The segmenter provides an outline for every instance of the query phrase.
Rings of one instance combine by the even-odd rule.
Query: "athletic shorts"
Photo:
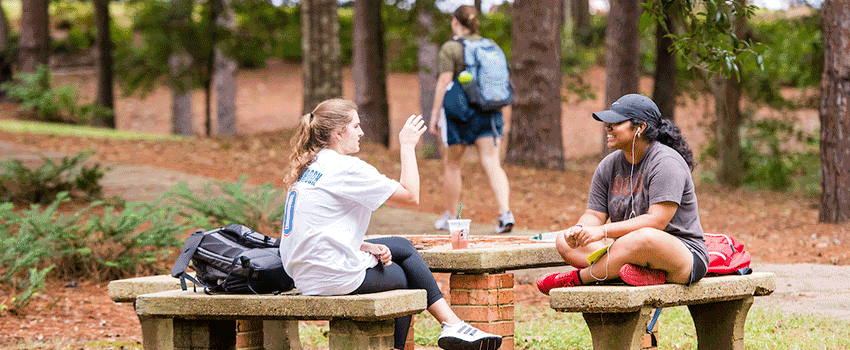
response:
[[[690,278],[689,282],[686,286],[690,286],[695,283],[701,279],[706,275],[707,271],[707,267],[706,265],[695,251],[691,250],[693,257],[693,264]]]
[[[501,112],[486,112],[478,113],[464,122],[454,118],[447,118],[444,110],[441,108],[440,116],[438,122],[444,145],[449,146],[457,144],[468,145],[473,145],[477,139],[484,137],[491,137],[495,139],[502,137],[502,129],[504,124],[503,117]]]

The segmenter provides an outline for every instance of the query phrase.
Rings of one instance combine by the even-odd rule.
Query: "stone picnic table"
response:
[[[447,236],[413,235],[415,236],[401,236],[411,240],[432,272],[450,273],[448,301],[458,317],[479,329],[503,337],[502,350],[514,350],[514,275],[508,271],[516,270],[567,265],[555,248],[554,243],[533,241],[527,236],[470,236],[468,249],[453,249]]]

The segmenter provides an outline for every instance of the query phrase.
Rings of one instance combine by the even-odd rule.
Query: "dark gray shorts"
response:
[[[706,275],[707,271],[707,266],[703,262],[695,251],[691,250],[693,257],[693,264],[689,283],[686,286],[690,286],[695,283],[701,279]]]

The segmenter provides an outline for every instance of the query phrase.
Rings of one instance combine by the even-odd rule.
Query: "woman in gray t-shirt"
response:
[[[592,114],[594,118],[605,123],[608,147],[615,150],[601,161],[594,174],[589,194],[587,210],[573,227],[558,233],[556,240],[557,249],[564,259],[578,270],[567,273],[555,273],[543,276],[536,282],[540,291],[546,294],[553,288],[573,286],[618,278],[631,285],[650,285],[668,282],[690,285],[705,276],[708,257],[707,249],[704,242],[693,181],[690,173],[693,167],[693,155],[678,128],[669,119],[663,119],[655,103],[644,95],[628,94],[615,101],[609,110]]]

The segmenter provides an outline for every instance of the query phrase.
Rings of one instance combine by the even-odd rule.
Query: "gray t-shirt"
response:
[[[627,161],[622,151],[615,151],[604,158],[597,167],[592,180],[588,201],[588,209],[608,214],[611,222],[616,222],[647,213],[650,205],[663,202],[673,202],[679,205],[670,222],[664,230],[680,239],[690,249],[698,253],[707,267],[708,253],[703,237],[703,230],[700,223],[698,207],[694,184],[687,164],[680,154],[670,147],[658,142],[650,142],[644,156],[634,167],[634,179],[631,178],[631,163]],[[633,209],[634,215],[629,216]]]

